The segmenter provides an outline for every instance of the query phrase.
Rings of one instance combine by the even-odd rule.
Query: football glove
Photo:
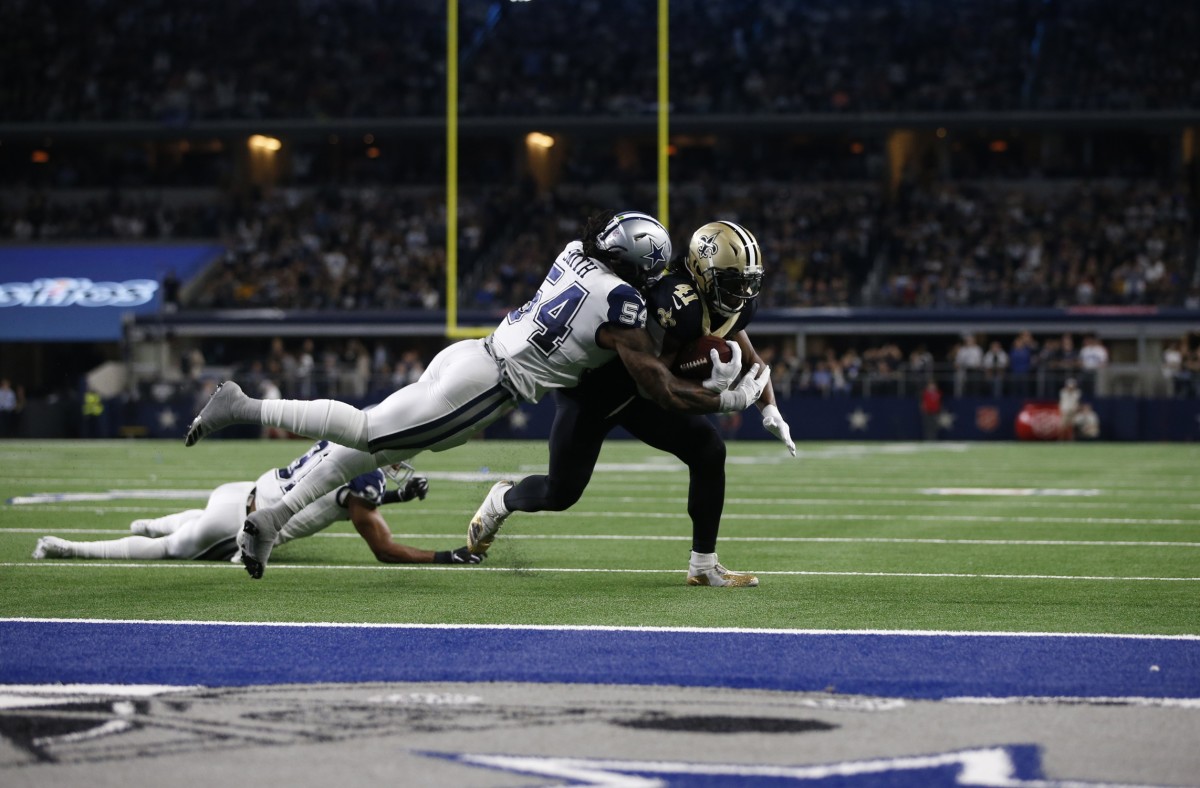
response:
[[[407,502],[417,498],[424,500],[427,495],[429,486],[427,477],[416,475],[409,479],[399,491],[398,502]]]
[[[731,389],[720,392],[720,412],[733,412],[743,410],[753,403],[757,402],[763,391],[770,381],[770,366],[755,363],[747,372],[737,384]]]
[[[475,565],[483,562],[486,556],[486,552],[478,555],[472,554],[467,546],[463,546],[453,551],[439,551],[435,553],[434,560],[435,563],[458,565]]]
[[[775,404],[769,404],[761,410],[762,424],[765,429],[784,443],[793,458],[797,456],[795,445],[790,435],[790,428],[784,420]]]
[[[712,363],[712,371],[709,377],[701,384],[707,389],[714,392],[722,392],[728,390],[734,383],[742,371],[742,354],[738,342],[729,342],[732,353],[730,362],[720,362],[718,350],[714,348],[709,352]]]

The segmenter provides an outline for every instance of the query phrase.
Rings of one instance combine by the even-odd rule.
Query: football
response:
[[[719,358],[722,362],[728,362],[732,357],[732,351],[729,345],[723,338],[712,335],[704,335],[680,348],[671,369],[673,373],[680,377],[700,381],[708,378],[712,370],[710,350],[717,349]]]

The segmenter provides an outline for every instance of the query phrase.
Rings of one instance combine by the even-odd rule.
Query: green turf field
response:
[[[347,524],[276,550],[263,581],[251,581],[238,566],[205,562],[32,561],[29,556],[39,534],[53,533],[75,540],[126,536],[129,520],[203,506],[205,492],[223,481],[252,480],[267,467],[283,465],[307,448],[305,442],[242,442],[210,440],[188,450],[179,442],[0,442],[0,497],[114,491],[110,500],[76,500],[4,505],[0,510],[0,616],[210,620],[533,624],[1200,634],[1200,446],[1130,444],[807,444],[793,461],[775,441],[731,443],[720,555],[729,568],[760,574],[758,589],[705,589],[684,586],[691,529],[685,513],[687,476],[679,463],[634,441],[611,441],[586,496],[570,512],[512,516],[482,567],[400,567],[379,565]],[[542,442],[478,441],[444,454],[422,454],[413,463],[432,478],[429,499],[384,509],[398,540],[435,550],[464,544],[466,524],[493,480],[544,470],[547,450]],[[143,491],[176,491],[168,498],[150,498]]]

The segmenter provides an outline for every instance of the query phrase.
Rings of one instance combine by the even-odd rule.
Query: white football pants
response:
[[[463,340],[443,349],[434,359],[418,381],[395,392],[373,408],[364,411],[335,400],[263,400],[260,424],[282,428],[316,440],[325,439],[339,444],[275,505],[264,510],[278,528],[293,514],[350,479],[383,466],[406,460],[425,450],[442,451],[464,444],[470,437],[512,410],[518,403],[502,384],[500,369],[482,340]]]
[[[113,540],[84,542],[68,541],[71,557],[90,558],[150,560],[157,559],[200,559],[223,560],[236,552],[236,535],[245,520],[247,499],[254,482],[237,482],[218,486],[210,495],[205,510],[192,509],[147,521],[144,528],[153,536],[131,536]]]

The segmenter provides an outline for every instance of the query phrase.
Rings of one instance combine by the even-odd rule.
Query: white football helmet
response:
[[[691,237],[685,264],[710,311],[727,318],[739,313],[747,302],[757,298],[761,290],[763,275],[760,247],[755,237],[740,225],[726,221],[715,221],[700,227]]]
[[[616,213],[596,236],[594,245],[602,261],[611,267],[617,275],[639,288],[662,277],[672,255],[672,246],[668,232],[660,222],[648,214],[630,211]]]

